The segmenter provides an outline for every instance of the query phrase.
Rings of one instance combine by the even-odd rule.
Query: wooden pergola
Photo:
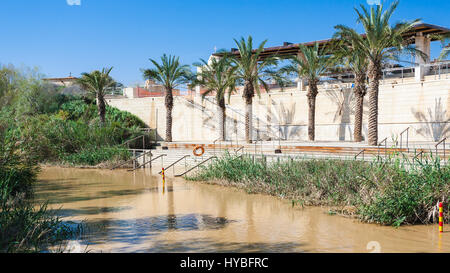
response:
[[[404,37],[410,44],[415,44],[415,37],[420,33],[424,36],[430,35],[432,41],[438,40],[432,35],[440,35],[450,33],[450,29],[443,27],[430,24],[422,23],[416,25],[412,31],[407,33]],[[272,56],[276,55],[281,57],[296,56],[300,53],[299,47],[300,43],[294,44],[285,42],[282,46],[269,47],[264,49],[260,56],[263,59],[268,56]],[[312,47],[317,43],[319,44],[319,47],[323,47],[331,43],[332,39],[328,39],[324,40],[320,40],[301,44]],[[236,49],[232,49],[228,54],[232,54],[238,57],[240,52]],[[220,57],[224,55],[224,53],[216,53],[212,56]],[[364,36],[366,35],[362,34]]]

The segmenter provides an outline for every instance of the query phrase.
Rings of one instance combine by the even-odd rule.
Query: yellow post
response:
[[[165,170],[166,169],[162,168],[162,173],[163,187],[163,195],[165,192]]]
[[[443,221],[444,223],[443,218],[443,204],[441,201],[439,204],[439,232],[442,233],[443,233]]]

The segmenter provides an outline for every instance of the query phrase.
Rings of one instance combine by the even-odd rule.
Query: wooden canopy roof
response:
[[[295,56],[300,52],[299,47],[299,43],[295,44],[287,43],[286,42],[281,46],[269,47],[264,49],[260,56],[263,58],[270,56],[276,55],[281,56]],[[413,38],[416,34],[421,33],[425,36],[425,35],[440,34],[445,34],[450,33],[450,29],[440,26],[423,23],[416,25],[412,31],[407,33],[404,38]],[[306,46],[314,46],[317,42],[321,48],[332,41],[332,39],[327,39],[325,40],[321,40],[304,43],[301,43]],[[239,51],[231,49],[233,50],[229,53],[236,55],[239,55]],[[212,56],[223,56],[224,53],[216,53]],[[415,41],[412,39],[410,39],[412,45]],[[433,41],[437,39],[432,38]]]

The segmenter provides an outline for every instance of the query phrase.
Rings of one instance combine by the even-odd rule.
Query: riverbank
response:
[[[219,159],[193,176],[186,178],[190,180],[236,187],[243,189],[249,193],[263,193],[291,200],[293,205],[306,206],[324,206],[337,207],[336,212],[343,213],[355,217],[365,222],[397,226],[407,224],[429,224],[437,220],[436,204],[442,200],[445,205],[445,219],[447,223],[450,215],[448,203],[450,194],[450,170],[448,166],[442,167],[435,161],[407,168],[400,159],[390,159],[389,165],[384,162],[374,162],[331,160],[313,160],[291,161],[269,164],[260,161],[256,162],[249,158],[237,158],[229,155]]]

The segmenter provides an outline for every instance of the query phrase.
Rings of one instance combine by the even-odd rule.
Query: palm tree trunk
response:
[[[252,143],[252,101],[254,94],[254,87],[252,82],[250,81],[246,81],[244,89],[243,97],[244,97],[246,105],[245,118],[245,138],[247,143]]]
[[[220,99],[217,107],[218,117],[218,138],[222,141],[226,140],[225,139],[225,133],[226,113],[226,109],[225,102],[224,98]]]
[[[173,97],[172,90],[170,89],[166,89],[165,105],[166,107],[166,137],[165,141],[168,142],[172,142],[172,119],[173,101]]]
[[[366,93],[366,89],[365,84],[366,73],[364,72],[362,73],[356,73],[355,76],[355,85],[354,92],[356,100],[355,118],[354,137],[354,141],[357,142],[361,142],[362,140],[362,125],[363,117],[364,97]]]
[[[309,112],[308,123],[308,136],[310,141],[314,141],[315,139],[315,111],[316,99],[318,92],[317,85],[317,81],[311,80],[309,86],[309,90],[307,95],[308,99]]]
[[[102,125],[105,124],[105,120],[106,106],[105,101],[103,95],[98,92],[96,98],[97,102],[97,106],[98,114],[100,118],[101,123]]]
[[[369,121],[368,128],[368,144],[374,146],[378,146],[378,101],[379,85],[379,81],[381,73],[381,62],[375,62],[371,59],[368,67],[369,87],[369,91],[368,89],[369,97],[369,116],[368,123]]]

